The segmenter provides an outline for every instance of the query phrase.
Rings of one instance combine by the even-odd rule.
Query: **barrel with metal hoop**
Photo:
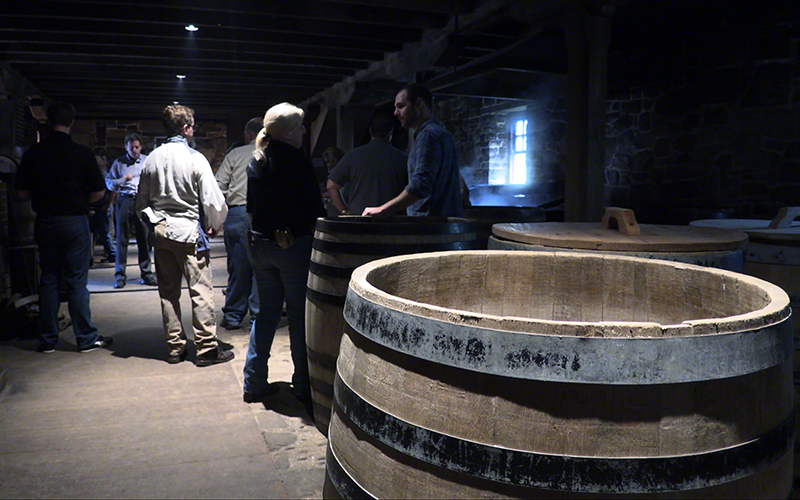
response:
[[[342,216],[317,219],[308,283],[306,307],[306,337],[315,421],[317,427],[326,434],[332,403],[335,368],[344,321],[341,315],[352,270],[365,263],[382,257],[444,250],[466,250],[476,248],[476,231],[474,222],[459,218],[398,216],[381,218],[354,216]]]
[[[779,286],[788,294],[794,318],[794,371],[795,401],[800,398],[800,220],[800,207],[782,207],[773,219],[705,219],[693,221],[689,224],[696,227],[710,227],[741,231],[749,235],[749,241],[744,247],[744,273],[770,282]],[[800,493],[800,448],[796,441],[794,478],[796,491]],[[800,432],[800,421],[796,430]]]
[[[470,251],[399,256],[366,263],[352,274],[344,311],[346,325],[337,366],[334,409],[329,429],[325,497],[426,498],[787,498],[792,487],[793,400],[791,386],[791,323],[788,297],[779,287],[749,276],[718,269],[668,261],[576,252]]]

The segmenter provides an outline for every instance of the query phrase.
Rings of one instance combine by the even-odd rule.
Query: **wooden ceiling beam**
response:
[[[269,47],[262,51],[249,47],[237,50],[216,48],[206,49],[195,49],[149,45],[137,45],[119,44],[112,41],[105,43],[61,43],[55,44],[48,42],[12,42],[0,39],[0,51],[9,57],[21,59],[30,54],[47,53],[59,58],[63,55],[96,56],[135,60],[139,58],[154,59],[150,54],[158,53],[158,59],[179,59],[189,57],[198,58],[204,62],[220,60],[234,60],[241,63],[247,63],[268,60],[286,60],[297,57],[298,62],[318,60],[322,63],[333,61],[341,61],[343,66],[350,66],[357,68],[374,60],[383,57],[383,53],[377,52],[356,51],[349,49],[322,47],[297,47],[287,48]]]
[[[328,0],[333,3],[367,6],[397,7],[405,10],[426,12],[430,13],[459,14],[465,14],[473,12],[479,2],[472,0],[404,0],[401,2],[394,0]]]
[[[267,70],[274,68],[296,68],[301,71],[307,68],[311,73],[318,68],[322,68],[339,71],[344,76],[366,66],[362,63],[353,63],[345,64],[335,60],[325,59],[304,61],[297,57],[277,57],[259,60],[227,59],[206,59],[199,63],[190,59],[178,57],[165,57],[157,55],[145,56],[133,56],[127,57],[120,61],[110,61],[107,56],[99,54],[81,54],[69,52],[61,53],[59,58],[54,58],[52,53],[44,52],[29,53],[12,55],[4,61],[15,66],[38,64],[57,66],[69,66],[76,69],[95,66],[106,68],[115,66],[121,68],[138,68],[149,65],[151,69],[158,67],[172,72],[177,71],[188,73],[195,71],[206,71],[215,70],[238,71],[242,65]]]
[[[53,14],[14,14],[4,13],[3,16],[11,26],[18,28],[46,29],[55,32],[90,31],[100,25],[105,25],[105,29],[111,30],[112,36],[118,36],[148,34],[175,38],[187,42],[204,38],[218,38],[239,39],[245,43],[250,40],[258,40],[260,36],[271,33],[278,37],[283,36],[302,35],[335,37],[341,39],[354,38],[366,43],[370,40],[386,40],[388,31],[391,27],[372,24],[350,24],[334,23],[318,20],[283,18],[261,23],[250,21],[237,21],[226,25],[210,19],[206,22],[192,22],[201,29],[194,33],[187,32],[184,28],[190,21],[186,20],[167,21],[162,19],[154,19],[143,15],[129,19]],[[404,43],[418,40],[423,30],[411,28],[392,31],[395,42]]]
[[[171,0],[142,2],[110,0],[28,0],[8,7],[7,14],[17,14],[53,12],[66,12],[75,17],[99,17],[104,19],[135,20],[141,19],[175,21],[199,25],[267,25],[279,19],[295,19],[334,24],[341,23],[377,25],[419,29],[438,29],[447,24],[452,9],[430,9],[427,4],[448,3],[441,0],[421,3],[426,9],[408,7],[406,2],[340,2],[325,0],[240,0],[233,2],[222,2],[207,0],[194,0],[189,7],[184,1]],[[466,2],[450,2],[458,4]]]

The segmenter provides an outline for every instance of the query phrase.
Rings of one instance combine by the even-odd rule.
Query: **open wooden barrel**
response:
[[[791,386],[791,333],[788,297],[779,287],[752,277],[723,270],[673,262],[597,254],[562,252],[472,251],[408,255],[366,263],[352,274],[344,312],[346,325],[337,365],[334,412],[330,422],[325,497],[426,498],[788,498],[792,485],[793,400]]]
[[[381,218],[353,216],[317,219],[308,283],[306,306],[306,337],[315,421],[318,428],[326,435],[331,411],[336,360],[344,323],[342,313],[350,277],[354,269],[363,264],[383,257],[444,250],[466,250],[476,248],[475,224],[464,219],[437,217],[410,217],[402,216]]]
[[[746,233],[724,229],[700,227],[638,224],[632,210],[609,207],[600,223],[572,223],[558,222],[497,224],[493,225],[493,234],[488,243],[488,249],[516,250],[574,251],[608,253],[627,256],[675,261],[741,272],[744,267],[743,248],[748,239]]]

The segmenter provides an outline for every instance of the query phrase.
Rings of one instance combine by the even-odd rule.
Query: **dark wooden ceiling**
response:
[[[234,0],[226,2],[203,0],[146,0],[142,2],[98,0],[30,0],[6,2],[0,14],[0,60],[35,85],[48,98],[72,101],[86,116],[157,116],[164,105],[176,101],[204,110],[204,115],[222,115],[264,108],[281,101],[300,103],[326,102],[336,104],[391,99],[397,88],[414,79],[436,80],[437,90],[466,93],[525,95],[525,89],[550,74],[562,75],[566,71],[558,15],[565,1],[495,0]],[[184,28],[191,23],[199,29],[193,33]]]
[[[636,77],[652,73],[654,79],[670,72],[676,56],[703,50],[685,46],[698,31],[723,27],[734,6],[723,0],[458,0],[142,0],[29,0],[5,2],[0,14],[0,62],[26,78],[48,98],[69,100],[84,116],[148,118],[158,116],[164,105],[177,101],[198,109],[206,118],[245,115],[283,101],[303,104],[375,103],[392,99],[397,89],[409,81],[422,81],[438,94],[534,99],[563,82],[568,69],[563,15],[578,5],[594,14],[613,16],[609,68],[613,76]],[[735,2],[753,6],[740,17],[745,21],[754,12],[771,11],[758,1]],[[789,12],[798,11],[789,0],[773,0]],[[191,33],[184,28],[191,23],[199,29]],[[652,57],[659,50],[668,57]]]

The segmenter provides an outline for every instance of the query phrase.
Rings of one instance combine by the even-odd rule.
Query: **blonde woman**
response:
[[[254,158],[248,167],[247,212],[251,219],[252,242],[248,248],[251,264],[258,288],[259,312],[252,327],[244,369],[244,401],[249,403],[261,401],[278,390],[268,382],[267,362],[285,299],[294,372],[292,379],[293,392],[304,404],[312,417],[309,375],[305,341],[305,296],[314,229],[317,218],[325,216],[321,195],[311,161],[301,152],[305,130],[303,110],[288,103],[282,103],[271,108],[265,113],[264,126],[257,137]]]

